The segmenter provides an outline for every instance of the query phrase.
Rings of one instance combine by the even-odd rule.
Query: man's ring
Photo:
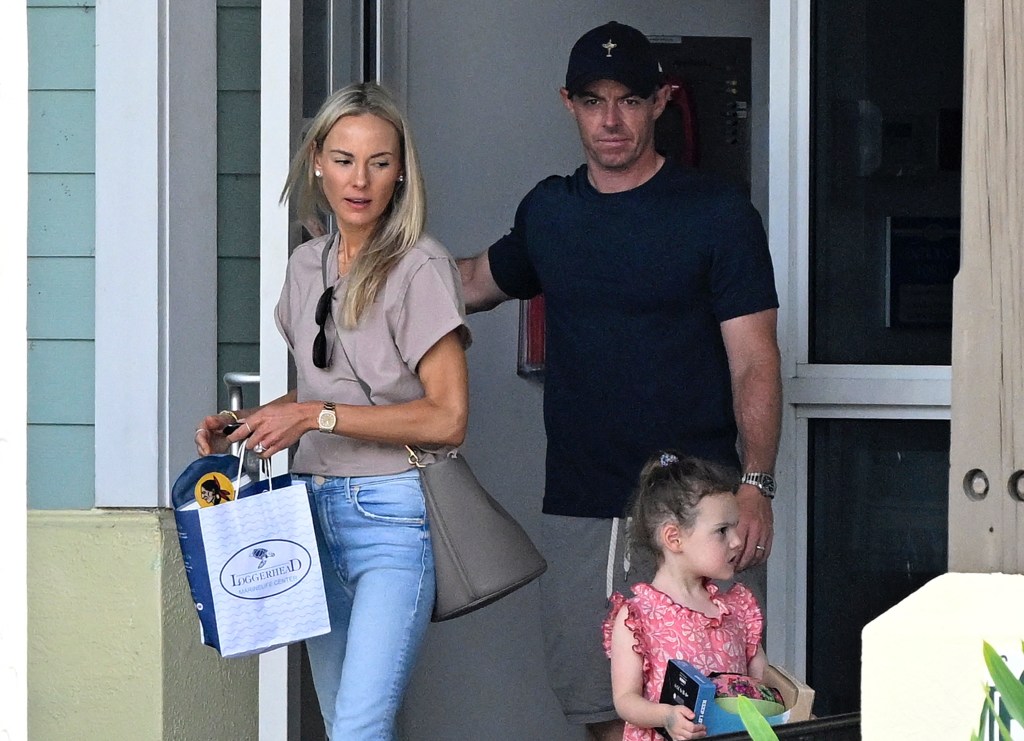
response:
[[[262,443],[258,443],[254,446],[253,451],[257,454],[262,454],[266,449]]]
[[[765,547],[762,545],[755,545],[755,549],[757,550],[761,550],[761,551],[765,550]]]

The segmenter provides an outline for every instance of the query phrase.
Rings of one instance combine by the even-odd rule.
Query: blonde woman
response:
[[[264,406],[235,413],[242,426],[225,437],[226,413],[206,417],[196,438],[201,453],[219,452],[238,439],[263,458],[297,444],[290,469],[306,479],[319,535],[332,624],[331,633],[307,641],[315,685],[329,737],[335,741],[394,739],[394,720],[432,612],[435,586],[430,536],[418,474],[410,465],[404,445],[416,445],[440,453],[463,442],[468,416],[468,382],[464,351],[469,339],[456,264],[444,247],[423,233],[426,201],[415,149],[406,122],[384,90],[372,82],[347,87],[329,96],[315,117],[293,162],[281,199],[292,199],[304,225],[322,224],[323,217],[332,216],[335,230],[300,245],[292,254],[275,318],[295,362],[297,383],[290,393]]]

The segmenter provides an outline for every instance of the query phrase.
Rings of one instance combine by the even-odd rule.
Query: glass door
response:
[[[807,299],[801,302],[799,360],[789,389],[804,486],[802,526],[806,528],[806,605],[805,646],[808,683],[816,689],[815,713],[826,715],[859,710],[860,638],[863,625],[946,569],[949,447],[949,366],[951,354],[952,282],[959,265],[960,199],[960,128],[963,87],[963,2],[893,3],[882,0],[815,0],[810,7],[808,240],[805,260]]]

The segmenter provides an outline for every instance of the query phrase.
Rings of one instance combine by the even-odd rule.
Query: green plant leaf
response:
[[[980,741],[985,738],[986,724],[990,716],[990,701],[989,703],[991,688],[987,683],[983,683],[982,688],[985,700],[982,704],[982,708],[979,720],[978,729],[976,733],[972,732],[972,736],[971,741]]]
[[[986,664],[993,681],[1000,694],[1002,701],[1018,724],[1024,726],[1024,686],[1019,679],[1012,674],[1002,658],[992,647],[988,642],[983,642],[983,652]],[[1021,648],[1024,650],[1024,643]]]
[[[986,694],[985,701],[986,709],[990,715],[991,719],[994,720],[998,727],[1001,741],[1013,741],[1010,731],[1005,725],[999,715],[995,707],[991,694]]]
[[[741,696],[737,698],[737,706],[742,723],[753,741],[778,741],[778,737],[768,722],[747,697]]]

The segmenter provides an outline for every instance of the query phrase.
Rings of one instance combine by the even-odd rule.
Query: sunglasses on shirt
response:
[[[312,348],[312,361],[315,367],[322,369],[327,368],[331,362],[328,354],[325,324],[331,308],[334,288],[329,286],[323,293],[317,303],[315,314],[315,321],[319,326],[319,330],[314,340]]]

